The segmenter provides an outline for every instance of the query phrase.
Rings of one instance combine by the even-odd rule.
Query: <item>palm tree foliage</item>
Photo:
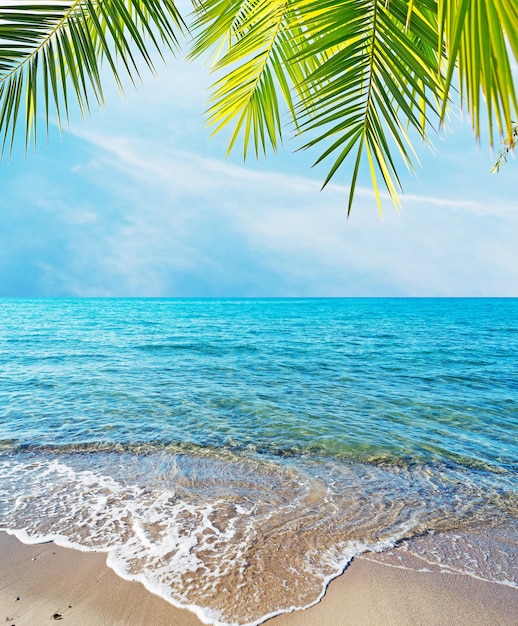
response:
[[[217,76],[206,115],[216,132],[227,126],[230,130],[229,150],[241,139],[245,155],[251,148],[256,154],[277,148],[287,125],[302,140],[301,147],[321,150],[317,162],[329,162],[325,185],[341,167],[350,169],[350,181],[349,212],[362,161],[366,159],[380,207],[380,180],[397,207],[401,188],[398,172],[402,164],[412,169],[416,158],[412,144],[416,137],[425,140],[444,123],[449,107],[456,102],[468,112],[478,139],[485,115],[491,144],[496,131],[511,142],[518,106],[512,66],[518,58],[518,2],[514,0],[193,0],[190,55],[208,57]],[[118,82],[121,67],[133,77],[138,76],[139,61],[151,65],[151,49],[175,48],[183,22],[172,0],[31,0],[19,0],[10,6],[0,3],[0,137],[4,146],[12,143],[17,119],[24,116],[26,141],[35,136],[34,126],[41,107],[48,124],[52,104],[60,117],[67,114],[69,98],[75,95],[83,112],[88,110],[92,96],[102,103],[101,64],[109,66]]]
[[[59,124],[63,115],[68,118],[69,96],[75,97],[83,114],[89,110],[91,97],[102,104],[101,64],[108,64],[117,82],[121,86],[118,67],[122,66],[133,81],[139,74],[139,59],[153,69],[151,54],[154,47],[160,54],[164,47],[172,49],[177,45],[177,34],[181,31],[182,20],[172,0],[35,0],[29,1],[0,2],[0,135],[3,153],[7,142],[12,143],[21,105],[24,112],[26,142],[36,135],[37,114],[43,104],[47,125],[53,104]]]

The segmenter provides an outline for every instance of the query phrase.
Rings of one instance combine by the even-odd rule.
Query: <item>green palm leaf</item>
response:
[[[24,112],[26,145],[32,136],[36,142],[36,124],[38,111],[43,101],[47,130],[52,104],[60,126],[63,117],[67,119],[70,98],[75,97],[84,116],[89,111],[91,97],[101,104],[103,98],[100,69],[104,60],[110,68],[117,83],[121,87],[118,67],[122,66],[133,81],[139,74],[139,56],[152,69],[151,48],[161,51],[164,47],[172,49],[177,45],[177,33],[181,32],[183,22],[172,0],[65,0],[61,2],[50,2],[46,0],[21,1],[8,5],[0,4],[0,130],[1,152],[13,143],[18,120]]]

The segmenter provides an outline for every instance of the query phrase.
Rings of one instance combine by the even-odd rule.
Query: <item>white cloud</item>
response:
[[[99,135],[87,129],[77,133],[94,147],[95,176],[86,168],[83,174],[127,205],[122,222],[110,235],[109,266],[114,274],[127,276],[127,287],[133,294],[166,295],[182,285],[174,277],[189,276],[193,286],[201,275],[212,277],[222,296],[248,285],[258,295],[280,295],[288,291],[293,295],[514,295],[518,284],[517,256],[512,242],[518,233],[517,216],[508,205],[498,206],[496,211],[484,201],[412,194],[406,197],[403,215],[397,215],[387,203],[384,222],[380,221],[371,190],[359,188],[351,219],[346,219],[347,187],[333,184],[320,193],[320,182],[307,177],[256,169],[167,147],[160,143],[136,137]]]

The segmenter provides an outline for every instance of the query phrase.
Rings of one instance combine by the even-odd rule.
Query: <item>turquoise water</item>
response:
[[[518,514],[518,299],[271,299],[191,300],[58,299],[0,301],[0,526],[31,542],[50,538],[78,548],[107,551],[109,563],[120,575],[138,580],[173,603],[195,610],[203,619],[220,624],[258,624],[265,616],[317,602],[330,578],[337,575],[354,556],[370,550],[379,551],[433,533],[433,546],[445,545],[452,532],[505,532],[508,541],[514,541]],[[504,584],[518,585],[515,560],[491,569],[457,553],[450,558],[466,573]]]

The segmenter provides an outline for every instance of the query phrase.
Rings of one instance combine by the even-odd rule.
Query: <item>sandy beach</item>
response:
[[[105,563],[105,554],[85,553],[57,546],[53,543],[27,545],[0,531],[0,621],[9,626],[38,626],[57,621],[70,626],[198,626],[202,623],[190,612],[176,608],[146,590],[141,584],[122,580]],[[323,600],[312,608],[279,616],[267,622],[273,626],[343,626],[347,625],[378,626],[452,625],[459,626],[513,626],[518,612],[518,591],[509,587],[477,580],[463,575],[455,575],[438,572],[422,572],[399,568],[376,562],[376,555],[355,559],[345,573],[331,583]]]

